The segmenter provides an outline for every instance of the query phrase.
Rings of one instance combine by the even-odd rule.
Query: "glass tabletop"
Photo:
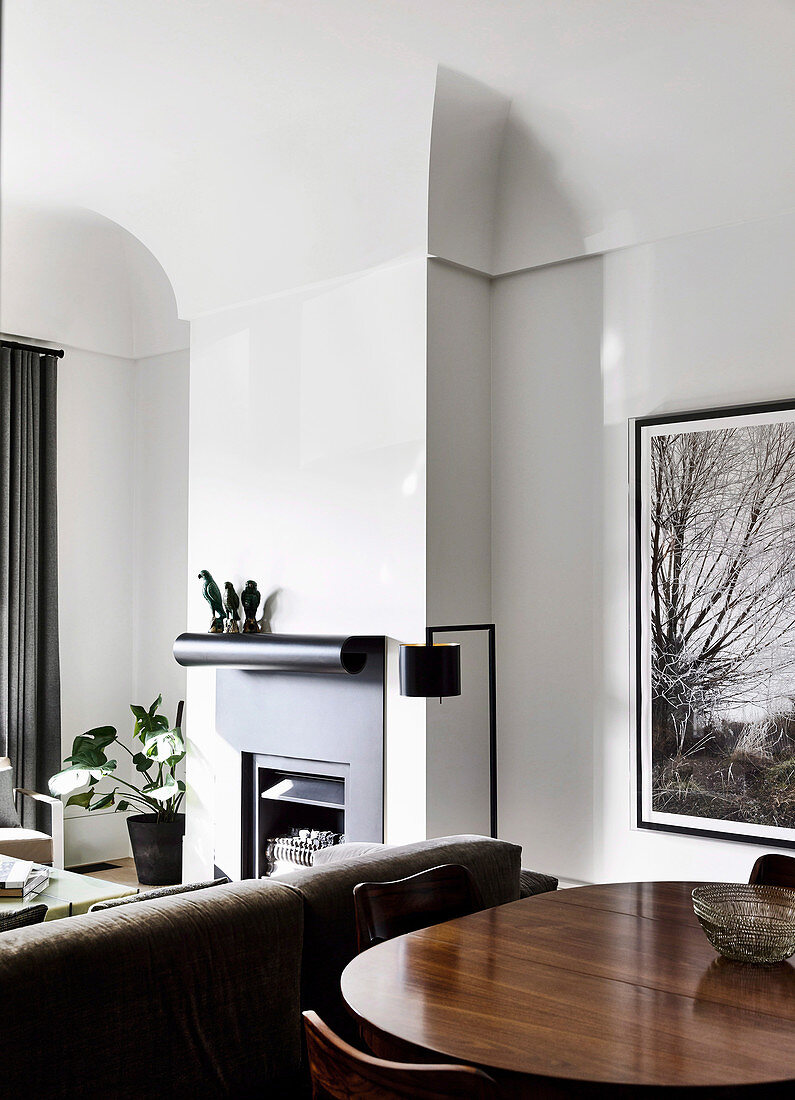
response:
[[[35,905],[44,904],[48,905],[47,921],[85,913],[95,903],[131,895],[137,893],[137,889],[105,880],[58,869],[51,869],[49,882],[45,889],[24,898],[0,898],[0,912],[16,912]]]

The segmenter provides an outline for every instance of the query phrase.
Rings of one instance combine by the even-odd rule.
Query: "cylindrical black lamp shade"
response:
[[[461,695],[460,656],[460,646],[456,644],[415,645],[408,644],[400,646],[400,689],[403,696],[437,698]]]

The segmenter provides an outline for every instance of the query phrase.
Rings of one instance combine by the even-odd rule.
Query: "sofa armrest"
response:
[[[53,853],[52,864],[55,869],[64,869],[64,808],[61,799],[22,788],[15,788],[15,794],[50,806],[51,816],[51,833],[53,844]]]

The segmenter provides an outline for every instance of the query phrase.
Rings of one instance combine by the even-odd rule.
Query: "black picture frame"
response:
[[[651,687],[650,630],[645,612],[648,606],[644,598],[644,586],[650,583],[650,547],[646,537],[650,503],[646,476],[650,462],[646,443],[653,433],[674,435],[683,433],[660,433],[660,429],[682,427],[688,432],[698,431],[703,422],[705,431],[721,431],[727,420],[732,427],[747,424],[792,423],[795,436],[795,398],[775,401],[722,406],[635,418],[629,422],[630,434],[631,526],[632,541],[633,653],[635,785],[634,810],[636,828],[644,830],[786,849],[795,849],[795,828],[783,830],[736,821],[704,817],[701,824],[692,816],[659,813],[651,807],[652,762],[650,701],[652,696]],[[793,694],[795,694],[795,672],[793,672]]]

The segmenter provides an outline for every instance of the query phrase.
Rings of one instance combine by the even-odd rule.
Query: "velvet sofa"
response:
[[[45,1095],[52,1098],[107,1094],[119,1100],[153,1096],[190,1100],[208,1097],[300,1097],[306,1094],[301,1061],[301,1008],[313,1008],[342,1032],[351,1027],[339,993],[339,976],[356,951],[352,889],[359,881],[396,879],[442,863],[459,862],[470,868],[489,907],[514,900],[520,895],[520,847],[503,842],[465,835],[363,853],[354,849],[279,878],[235,883],[130,904],[5,933],[0,937],[0,1003],[3,1019],[2,1081],[8,1095]]]

